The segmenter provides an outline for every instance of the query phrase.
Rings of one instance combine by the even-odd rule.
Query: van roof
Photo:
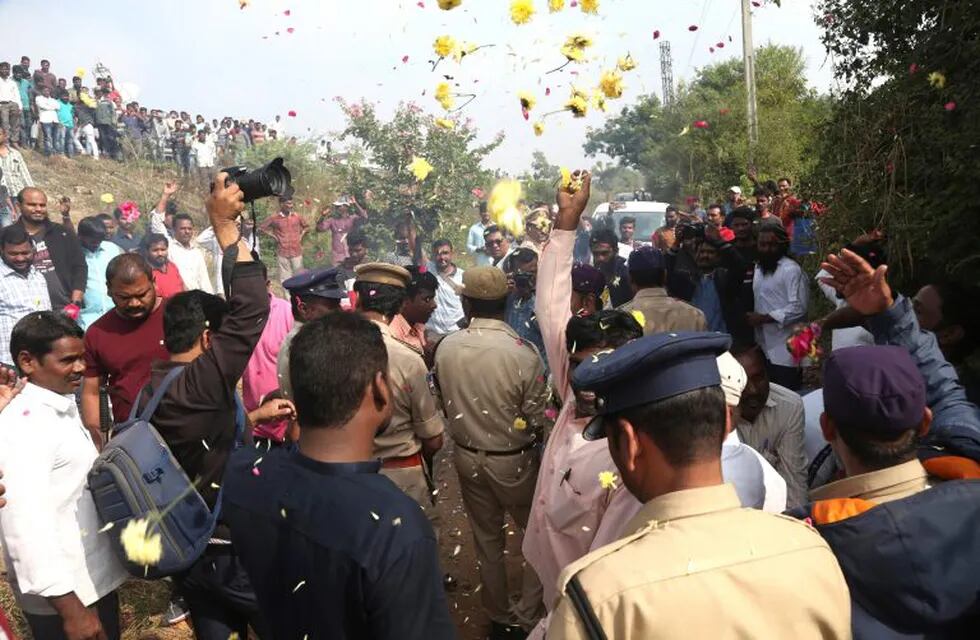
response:
[[[616,202],[617,207],[613,213],[639,213],[650,212],[665,213],[669,204],[655,201],[626,201],[624,202]],[[605,202],[597,205],[592,216],[604,215],[609,213],[609,203]]]

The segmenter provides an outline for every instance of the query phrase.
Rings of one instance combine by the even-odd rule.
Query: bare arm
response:
[[[83,424],[93,436],[93,440],[98,435],[97,443],[101,441],[101,432],[100,399],[99,391],[101,384],[101,378],[98,376],[91,377],[87,376],[83,379],[81,399],[81,415]]]

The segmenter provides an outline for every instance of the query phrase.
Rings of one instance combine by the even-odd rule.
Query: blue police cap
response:
[[[291,277],[282,283],[283,288],[287,290],[293,295],[311,295],[331,299],[343,299],[347,297],[345,288],[339,270],[335,267],[313,269]]]
[[[667,268],[666,258],[663,252],[656,248],[648,246],[643,246],[631,252],[628,261],[628,270],[631,272],[641,272],[658,270]]]
[[[583,435],[588,441],[606,437],[602,416],[665,399],[702,388],[720,386],[721,381],[716,357],[727,351],[731,343],[730,335],[714,332],[674,332],[654,334],[637,339],[615,350],[598,354],[578,365],[572,376],[572,385],[577,390],[595,392],[598,415],[586,428]]]
[[[825,412],[835,421],[866,432],[895,436],[920,425],[927,405],[925,383],[914,360],[905,348],[897,346],[860,346],[834,351],[825,362],[823,370],[823,392]]]

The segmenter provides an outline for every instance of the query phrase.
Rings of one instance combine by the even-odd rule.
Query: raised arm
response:
[[[164,184],[159,201],[151,212],[150,219],[150,229],[152,233],[157,233],[165,235],[169,238],[170,234],[164,223],[166,207],[168,201],[178,190],[176,181],[169,181]]]

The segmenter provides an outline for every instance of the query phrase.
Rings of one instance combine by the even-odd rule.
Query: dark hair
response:
[[[767,232],[775,234],[778,243],[784,245],[789,245],[789,237],[787,232],[781,221],[777,217],[774,221],[770,218],[762,222],[758,229],[758,234],[760,235]]]
[[[723,211],[723,208],[721,204],[717,203],[712,203],[708,205],[707,204],[706,210],[717,209],[720,211]]]
[[[37,311],[29,314],[20,319],[13,327],[10,338],[10,351],[12,359],[16,362],[18,354],[24,350],[39,360],[53,350],[53,345],[57,340],[67,337],[83,338],[84,332],[75,322],[62,313],[53,311]]]
[[[111,260],[107,266],[106,271],[106,283],[111,284],[117,279],[126,284],[135,282],[140,275],[145,275],[152,283],[153,277],[152,268],[143,255],[136,253],[122,253]]]
[[[741,218],[751,222],[755,222],[757,214],[753,207],[745,206],[741,206],[732,210],[730,214],[731,218]]]
[[[358,230],[350,233],[347,237],[346,242],[348,249],[356,246],[363,245],[367,244],[367,239],[365,235],[362,231]]]
[[[976,286],[971,287],[952,282],[941,282],[934,285],[942,302],[942,318],[941,327],[960,325],[964,333],[963,339],[955,345],[955,352],[967,355],[974,349],[978,334],[978,325],[980,325],[980,310],[976,302],[980,294]]]
[[[198,290],[192,290],[179,293],[172,297],[165,306],[163,320],[165,345],[169,353],[178,354],[188,352],[207,328],[214,332],[220,329],[222,322],[230,307],[227,302],[217,296]]]
[[[79,221],[77,228],[77,235],[102,241],[106,239],[107,233],[103,220],[98,216],[88,216]]]
[[[640,270],[632,269],[629,270],[629,276],[630,282],[640,288],[664,287],[666,282],[667,272],[665,268],[656,268],[652,269],[644,269]]]
[[[576,315],[569,319],[566,328],[566,348],[570,353],[579,350],[598,347],[611,348],[617,348],[632,340],[642,337],[643,333],[643,328],[632,315],[626,312],[617,310],[603,310],[596,313],[582,316]]]
[[[483,234],[484,239],[488,238],[491,234],[496,233],[500,233],[505,236],[504,230],[495,224],[491,224],[484,229]]]
[[[355,281],[353,287],[358,296],[358,305],[362,311],[375,311],[388,318],[395,316],[399,312],[406,297],[406,289],[392,285],[360,281]]]
[[[722,444],[725,434],[727,408],[724,393],[720,386],[711,386],[687,392],[659,401],[624,410],[616,414],[610,414],[604,420],[610,438],[617,439],[619,432],[615,425],[620,417],[627,420],[637,429],[647,434],[661,451],[669,464],[680,466],[707,459],[720,457]]]
[[[755,187],[753,191],[753,196],[756,197],[764,195],[769,196],[771,195],[770,191],[764,186],[760,185]]]
[[[305,324],[292,340],[289,373],[299,422],[302,428],[334,427],[344,425],[355,415],[361,403],[365,390],[379,372],[386,373],[388,368],[388,355],[380,330],[376,325],[358,314],[334,313]]]
[[[30,236],[22,225],[12,225],[4,228],[0,232],[0,247],[19,245],[32,242]]]
[[[106,213],[100,213],[102,214],[98,214],[94,217],[100,220],[104,223],[107,221],[111,221],[110,222],[114,220],[114,216]]]
[[[532,249],[523,247],[517,249],[512,252],[509,258],[510,266],[514,268],[519,265],[525,265],[530,263],[538,258],[538,254]]]
[[[147,252],[152,246],[161,242],[169,245],[169,240],[165,235],[158,233],[149,233],[142,239],[140,247],[142,251]]]
[[[841,438],[860,463],[872,470],[878,470],[904,463],[916,458],[919,439],[916,427],[902,432],[897,437],[869,431],[865,428],[845,424],[833,421]]]
[[[464,292],[463,296],[468,302],[470,313],[473,317],[492,317],[499,316],[506,313],[507,305],[507,297],[494,300],[484,300],[467,297]]]
[[[415,265],[411,265],[406,267],[410,274],[410,281],[406,290],[406,298],[413,298],[419,294],[423,290],[435,292],[438,288],[439,284],[435,275],[428,271],[421,271],[421,268]]]
[[[172,222],[173,226],[176,226],[178,222],[185,220],[189,221],[193,226],[193,218],[189,214],[185,213],[177,213],[173,218]]]
[[[488,204],[486,201],[481,201],[478,206],[479,213],[482,214],[487,212]]]
[[[790,178],[786,177],[782,177],[777,180],[777,185],[778,183],[778,182],[785,181],[791,185],[792,185],[792,181]]]
[[[168,200],[165,206],[165,214],[173,216],[177,215],[178,207],[176,201],[172,200]]]
[[[613,230],[608,228],[599,228],[593,230],[590,237],[590,247],[594,248],[598,244],[609,244],[615,252],[618,252],[618,238]]]
[[[623,216],[619,221],[619,226],[621,227],[625,224],[636,224],[636,218],[632,216]]]
[[[668,205],[665,210],[665,213],[668,213],[672,211],[676,213],[679,211],[677,207],[673,205]]]
[[[445,238],[441,238],[432,242],[431,247],[432,252],[435,253],[443,246],[448,246],[453,251],[453,246],[451,241]]]
[[[40,189],[36,187],[32,187],[28,186],[30,187],[25,187],[17,194],[16,198],[19,204],[22,205],[24,204],[24,197],[27,192],[32,191],[36,191],[43,194],[44,196],[44,192]]]
[[[303,302],[308,305],[314,300],[321,300],[328,303],[328,307],[337,310],[341,308],[340,299],[324,298],[315,294],[309,293],[293,293],[289,295],[291,311],[294,318],[298,318],[300,313],[299,306],[299,302]]]
[[[877,267],[887,263],[887,248],[884,241],[878,240],[869,243],[859,244],[849,243],[843,247],[855,253],[867,261],[872,268],[876,269]]]

